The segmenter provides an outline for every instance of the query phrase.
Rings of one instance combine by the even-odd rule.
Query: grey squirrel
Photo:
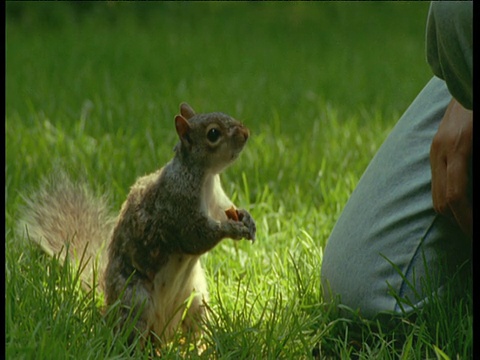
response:
[[[67,243],[70,257],[77,259],[86,246],[86,257],[91,258],[86,269],[82,273],[82,280],[87,284],[92,282],[92,272],[95,265],[100,278],[99,290],[104,292],[107,306],[120,300],[120,327],[137,316],[135,336],[140,333],[145,341],[153,332],[161,342],[170,340],[180,326],[185,331],[197,331],[197,322],[205,313],[204,302],[208,301],[207,282],[199,258],[214,247],[224,238],[255,240],[256,226],[250,214],[245,209],[237,209],[222,189],[219,174],[237,159],[249,137],[249,131],[242,123],[223,113],[196,114],[188,104],[181,103],[180,114],[175,116],[175,127],[179,138],[173,159],[156,172],[139,178],[132,187],[116,219],[108,213],[105,199],[92,196],[87,189],[64,178],[46,186],[26,199],[21,228],[27,230],[30,239],[36,242],[50,255],[58,254]]]

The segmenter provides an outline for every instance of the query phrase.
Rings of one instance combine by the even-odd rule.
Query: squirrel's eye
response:
[[[207,138],[210,142],[214,143],[215,142],[220,138],[221,134],[220,130],[217,128],[211,128],[207,133]]]

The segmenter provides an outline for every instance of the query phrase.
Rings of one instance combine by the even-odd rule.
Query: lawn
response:
[[[206,349],[202,354],[175,341],[162,351],[163,357],[240,359],[247,358],[378,358],[383,359],[470,358],[472,354],[472,296],[461,302],[435,303],[410,320],[389,328],[358,318],[351,320],[336,317],[334,305],[324,302],[320,287],[321,253],[337,218],[367,165],[393,125],[431,76],[424,54],[424,35],[428,2],[290,2],[26,3],[6,2],[6,161],[5,168],[6,262],[5,325],[7,358],[36,359],[67,358],[97,359],[130,357],[132,350],[111,329],[115,316],[101,316],[102,298],[79,290],[75,274],[28,243],[15,229],[21,211],[22,195],[32,191],[45,176],[62,167],[76,180],[85,182],[99,193],[108,193],[112,209],[118,211],[136,177],[156,170],[171,158],[176,140],[173,119],[181,102],[186,101],[198,112],[223,111],[243,121],[253,133],[240,159],[222,175],[224,187],[236,204],[250,211],[258,227],[256,244],[226,240],[203,258],[211,291],[210,320],[203,339]],[[136,351],[135,357],[148,359],[151,353]]]

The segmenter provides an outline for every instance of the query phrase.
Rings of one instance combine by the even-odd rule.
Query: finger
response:
[[[472,216],[472,208],[468,194],[468,185],[469,179],[467,174],[469,173],[469,163],[466,156],[457,156],[454,160],[450,161],[447,168],[446,202],[454,218],[465,233],[471,237],[472,235],[472,224],[473,220]]]
[[[460,208],[455,211],[457,211],[454,215],[456,220],[458,224],[462,230],[469,238],[473,238],[473,219],[472,206],[468,203],[466,203]]]
[[[433,207],[436,212],[444,215],[448,215],[449,211],[446,201],[447,171],[447,165],[445,157],[435,149],[435,143],[432,143],[432,146],[430,154],[431,172],[431,187]]]

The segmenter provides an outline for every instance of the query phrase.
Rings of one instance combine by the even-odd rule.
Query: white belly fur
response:
[[[168,262],[164,266],[156,275],[154,279],[154,289],[152,298],[154,319],[151,319],[152,323],[152,330],[162,339],[171,339],[180,325],[186,330],[195,330],[195,322],[191,317],[197,317],[202,315],[204,311],[203,301],[208,301],[208,289],[205,274],[202,268],[199,260],[199,256],[179,255],[172,255]],[[187,303],[191,303],[187,315],[182,324],[182,318],[184,314]]]

